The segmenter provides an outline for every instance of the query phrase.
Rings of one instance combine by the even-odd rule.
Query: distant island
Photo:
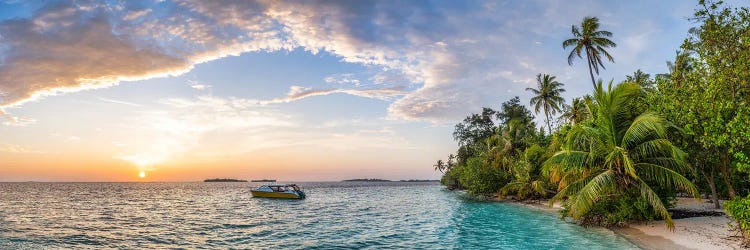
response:
[[[391,182],[391,180],[381,179],[377,179],[374,178],[370,179],[353,179],[343,180],[343,182]]]
[[[276,182],[276,180],[274,179],[259,179],[255,180],[251,180],[251,182]]]
[[[247,182],[247,180],[234,179],[224,178],[215,178],[213,179],[205,179],[204,182]]]

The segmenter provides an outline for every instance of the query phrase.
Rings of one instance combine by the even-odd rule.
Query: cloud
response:
[[[146,79],[158,76],[173,75],[187,70],[190,64],[182,58],[168,55],[158,49],[137,45],[125,34],[112,34],[112,25],[103,13],[90,13],[90,17],[79,10],[69,6],[53,6],[41,9],[34,19],[14,19],[0,23],[0,32],[3,44],[12,48],[3,53],[4,62],[0,68],[0,90],[3,94],[0,100],[0,107],[5,108],[21,104],[41,96],[92,88],[105,87],[122,80]]]
[[[4,144],[0,143],[0,152],[18,154],[35,154],[44,153],[41,151],[29,149],[19,145],[11,144]]]
[[[169,98],[157,101],[161,106],[153,110],[140,112],[137,116],[128,118],[124,129],[135,132],[125,134],[120,138],[114,138],[113,143],[119,152],[114,154],[113,158],[130,162],[144,169],[158,168],[162,164],[181,160],[183,155],[189,154],[191,159],[203,159],[241,154],[263,149],[304,147],[327,148],[342,150],[364,150],[376,148],[416,148],[413,144],[388,127],[369,119],[361,122],[329,123],[316,126],[300,122],[300,117],[279,112],[271,106],[257,104],[258,100],[230,97],[198,96],[193,98]],[[363,147],[351,147],[351,145],[360,145]]]
[[[203,84],[197,81],[193,80],[188,80],[187,82],[190,87],[197,90],[204,90],[208,89],[212,87],[211,85]]]
[[[101,101],[118,104],[135,107],[142,107],[142,105],[130,102],[117,100],[100,97],[96,98]]]
[[[136,10],[130,11],[123,17],[123,20],[130,21],[144,16],[148,14],[153,10],[150,9],[144,9],[140,10]]]
[[[0,111],[0,116],[4,118],[3,125],[8,126],[17,126],[21,127],[29,125],[36,123],[36,120],[31,118],[19,117],[3,113],[1,109]]]
[[[348,73],[350,74],[337,74],[328,76],[324,78],[324,81],[328,83],[343,84],[345,84],[357,86],[361,85],[361,83],[359,79],[354,78],[353,74]]]
[[[318,90],[310,88],[298,86],[292,86],[286,97],[277,98],[259,102],[262,104],[286,103],[303,99],[308,97],[328,95],[337,93],[341,93],[368,98],[384,100],[388,100],[396,96],[401,96],[406,94],[403,87],[397,87],[373,89],[326,89]]]
[[[227,132],[235,136],[238,132],[285,127],[291,126],[288,116],[277,113],[270,109],[259,106],[256,100],[237,98],[222,98],[210,96],[199,96],[195,98],[170,98],[158,101],[165,109],[144,112],[130,122],[135,130],[140,130],[148,136],[144,138],[123,138],[116,141],[123,146],[131,146],[127,152],[114,156],[114,158],[129,161],[142,167],[147,167],[167,161],[194,148],[207,143],[201,143],[206,135]]]
[[[405,93],[388,108],[390,117],[398,119],[442,121],[454,120],[482,106],[497,105],[512,92],[521,93],[539,71],[566,76],[560,80],[585,80],[585,70],[570,71],[558,42],[568,36],[570,24],[578,23],[584,15],[601,14],[605,28],[614,32],[616,36],[638,33],[637,27],[629,28],[624,25],[631,17],[614,15],[609,9],[618,8],[629,14],[648,3],[620,4],[586,4],[582,2],[554,1],[493,2],[429,1],[392,3],[385,1],[247,1],[237,0],[215,1],[176,0],[171,4],[157,2],[145,7],[132,8],[127,4],[108,6],[103,3],[45,3],[26,19],[8,19],[0,22],[0,113],[6,110],[42,96],[112,86],[120,82],[176,75],[189,71],[196,64],[246,52],[303,49],[313,53],[325,52],[338,56],[345,62],[362,64],[388,72],[372,79],[374,83],[394,80],[406,84],[415,84],[416,91]],[[663,43],[661,37],[653,37],[654,43],[643,44],[636,38],[626,41],[627,47],[613,51],[615,57],[626,56],[634,49],[646,56],[652,56],[668,45],[678,46],[679,39],[672,43]],[[345,93],[376,98],[397,95],[373,90],[306,90],[297,93],[302,97],[335,93]],[[338,76],[325,80],[356,85],[357,79]],[[642,19],[666,18],[658,11],[642,12]],[[569,94],[582,93],[588,85],[583,85]],[[655,24],[654,30],[670,30]],[[513,75],[495,74],[507,71]],[[205,88],[201,85],[191,85],[198,89]],[[672,48],[663,55],[671,55]]]

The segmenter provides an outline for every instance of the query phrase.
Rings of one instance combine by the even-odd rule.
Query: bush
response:
[[[508,173],[490,165],[485,163],[483,159],[479,157],[473,157],[468,160],[466,165],[462,167],[459,178],[458,178],[460,185],[466,189],[471,195],[486,195],[495,193],[509,181],[509,177]]]
[[[459,166],[452,168],[445,173],[444,174],[441,179],[441,184],[452,190],[455,189],[463,189],[463,188],[460,184],[460,183],[459,179],[462,174],[464,167],[462,166]]]
[[[647,201],[638,194],[636,190],[630,190],[630,191],[615,197],[598,201],[591,210],[579,219],[578,221],[579,225],[588,226],[621,227],[632,221],[652,221],[660,218],[649,205]],[[561,213],[564,217],[569,215],[569,205],[565,201]]]
[[[750,243],[748,242],[750,235],[750,195],[743,199],[737,198],[731,201],[724,202],[724,206],[726,211],[735,222],[737,227],[741,232],[746,241],[746,243]]]

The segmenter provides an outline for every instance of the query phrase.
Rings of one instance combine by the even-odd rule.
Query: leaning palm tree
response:
[[[571,124],[574,125],[578,124],[587,118],[589,114],[585,101],[580,98],[575,98],[562,114],[561,117],[566,120]]]
[[[646,112],[634,117],[625,104],[637,98],[641,91],[638,85],[633,83],[623,83],[613,87],[611,81],[606,91],[599,81],[593,97],[596,113],[593,122],[575,126],[569,133],[562,149],[544,163],[545,170],[550,177],[550,182],[558,184],[558,191],[549,204],[567,197],[571,216],[577,220],[587,214],[599,200],[625,195],[627,191],[633,191],[640,195],[658,215],[664,218],[668,228],[673,229],[674,224],[665,206],[657,195],[647,183],[654,183],[667,188],[684,190],[698,198],[698,192],[693,184],[675,170],[691,171],[684,160],[685,154],[670,142],[666,134],[667,123],[662,117],[654,113]]]
[[[541,108],[544,112],[546,121],[548,128],[548,133],[552,133],[550,121],[551,115],[555,114],[563,109],[564,99],[560,96],[565,90],[561,87],[565,85],[554,80],[557,77],[546,74],[537,74],[537,89],[531,88],[526,88],[527,91],[531,91],[535,96],[530,99],[530,105],[534,107],[535,112],[539,113]]]
[[[599,67],[605,69],[602,60],[602,56],[606,57],[610,62],[614,62],[613,57],[604,49],[610,47],[616,47],[615,43],[608,38],[612,36],[610,31],[599,30],[599,20],[595,17],[585,17],[580,28],[574,25],[572,27],[572,33],[573,37],[564,41],[562,45],[564,49],[568,47],[573,47],[568,57],[568,62],[571,66],[575,57],[582,58],[582,54],[585,50],[592,83],[596,88],[596,83],[594,77],[594,72],[599,75]]]
[[[438,160],[436,164],[434,165],[433,166],[435,171],[440,171],[442,174],[446,167],[446,166],[442,160]]]

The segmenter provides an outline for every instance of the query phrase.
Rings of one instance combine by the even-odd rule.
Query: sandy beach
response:
[[[666,227],[663,221],[658,221],[630,224],[629,227],[613,229],[614,232],[628,239],[643,249],[698,249],[702,250],[709,249],[748,249],[742,247],[741,239],[739,235],[728,227],[730,220],[725,214],[720,216],[707,216],[675,219],[675,230],[671,231]],[[719,212],[723,213],[723,209],[714,209],[713,204],[705,200],[698,201],[690,198],[679,198],[676,208],[684,211],[701,212]],[[547,200],[536,200],[534,201],[518,202],[521,204],[550,212],[556,212],[563,208],[557,203],[550,207]]]
[[[731,221],[725,214],[721,216],[710,216],[675,219],[675,230],[671,231],[666,227],[663,221],[657,221],[645,223],[632,224],[628,227],[624,228],[616,229],[614,231],[624,236],[644,249],[743,249],[740,237],[736,231],[731,231],[727,224]],[[676,209],[695,211],[724,212],[720,209],[714,209],[712,203],[708,203],[707,200],[697,201],[693,199],[685,198],[679,198]]]
[[[615,231],[645,249],[742,249],[740,239],[735,232],[729,230],[727,224],[730,220],[724,216],[712,216],[710,217],[695,217],[675,220],[675,231],[668,230],[662,221],[640,224],[635,224],[625,228],[617,229]]]

